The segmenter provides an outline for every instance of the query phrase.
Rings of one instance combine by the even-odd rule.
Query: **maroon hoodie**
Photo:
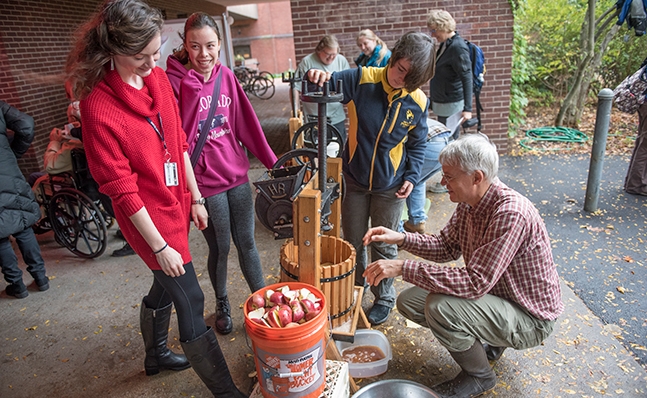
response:
[[[186,133],[189,146],[189,153],[192,153],[198,140],[199,132],[208,115],[211,103],[214,85],[218,72],[222,72],[220,93],[214,118],[206,141],[194,170],[197,183],[204,198],[212,196],[248,182],[249,161],[247,157],[246,148],[268,168],[272,168],[277,159],[266,139],[252,106],[232,71],[221,64],[216,65],[209,80],[204,83],[204,77],[193,70],[187,70],[172,54],[167,61],[167,73],[179,105],[183,128]]]

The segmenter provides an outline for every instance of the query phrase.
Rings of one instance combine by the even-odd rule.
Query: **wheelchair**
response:
[[[43,216],[33,227],[35,233],[40,234],[53,230],[56,241],[74,254],[82,258],[94,258],[100,256],[105,250],[107,246],[107,229],[114,223],[114,219],[105,209],[101,195],[98,191],[98,186],[90,174],[84,149],[73,149],[71,153],[72,163],[72,171],[46,176],[35,191],[35,195]]]

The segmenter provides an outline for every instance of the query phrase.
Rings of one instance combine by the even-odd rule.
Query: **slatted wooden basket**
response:
[[[332,322],[332,327],[336,328],[352,318],[355,306],[353,289],[355,277],[354,270],[356,258],[356,252],[353,246],[345,240],[336,237],[323,235],[321,239],[321,254],[320,265],[321,269],[320,288],[326,297],[328,309]],[[299,281],[298,246],[294,246],[294,241],[290,238],[282,246],[280,252],[281,274],[281,282]]]

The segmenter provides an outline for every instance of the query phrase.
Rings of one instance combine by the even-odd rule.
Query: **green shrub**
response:
[[[527,0],[520,2],[515,12],[515,38],[513,54],[525,54],[525,61],[521,59],[513,61],[513,95],[525,94],[531,104],[557,107],[569,89],[582,54],[580,36],[588,2],[584,0]],[[635,37],[634,30],[628,31],[625,24],[610,43],[599,70],[590,86],[590,95],[595,97],[601,88],[608,87],[613,88],[628,75],[636,70],[644,59],[645,37]],[[598,0],[595,14],[600,15],[615,4],[616,0]],[[519,103],[511,107],[511,121],[521,115],[518,110]],[[515,74],[523,76],[527,74],[527,79],[514,79]],[[524,40],[516,39],[518,29]],[[522,67],[522,71],[515,70]]]

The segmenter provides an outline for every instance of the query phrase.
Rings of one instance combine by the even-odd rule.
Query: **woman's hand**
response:
[[[379,284],[381,280],[388,278],[393,278],[401,275],[404,262],[404,260],[386,260],[382,259],[368,265],[363,275],[363,276],[369,284],[375,286]]]
[[[195,226],[200,230],[204,230],[208,225],[208,213],[204,205],[198,204],[193,204],[191,207],[191,215]]]
[[[177,277],[183,275],[185,271],[183,264],[182,256],[174,249],[170,246],[168,246],[155,255],[157,260],[161,267],[163,272],[168,276],[173,277]]]
[[[405,180],[401,187],[400,188],[395,194],[396,198],[404,199],[408,197],[412,191],[414,187],[414,185],[409,181]]]
[[[394,231],[385,227],[375,227],[369,229],[366,233],[363,238],[363,245],[368,246],[372,242],[383,242],[389,244],[395,244],[400,245],[404,243],[404,239],[405,235],[402,233]]]
[[[308,73],[308,81],[317,85],[322,87],[325,82],[330,80],[332,73],[321,70],[314,69],[310,69],[307,73]]]

